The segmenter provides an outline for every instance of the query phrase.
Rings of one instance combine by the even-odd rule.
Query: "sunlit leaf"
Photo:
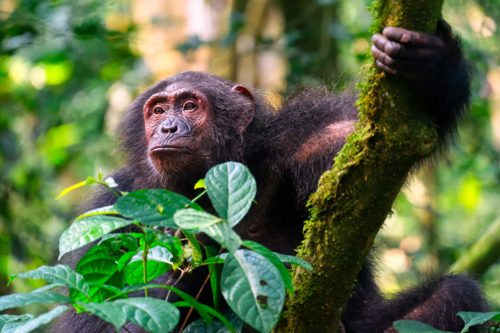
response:
[[[61,305],[56,307],[48,312],[33,318],[29,320],[22,323],[21,325],[17,326],[11,330],[7,330],[5,326],[2,330],[2,332],[9,333],[23,333],[30,332],[38,328],[43,325],[50,323],[54,319],[70,308],[66,306]]]
[[[95,215],[93,216],[85,217],[77,220],[72,223],[69,228],[64,231],[61,236],[59,242],[59,259],[66,253],[81,247],[96,240],[105,234],[133,223],[133,221],[123,219],[115,216],[99,215]]]
[[[500,312],[458,312],[458,316],[462,318],[466,324],[461,332],[463,333],[468,332],[470,327],[488,322],[488,321],[493,319],[499,321],[500,321]]]
[[[83,294],[88,296],[89,290],[89,285],[85,280],[82,275],[77,273],[69,267],[64,265],[57,265],[55,266],[43,266],[31,271],[24,273],[16,275],[17,277],[35,279],[43,279],[51,283],[60,284],[69,288],[77,290]]]
[[[206,189],[205,180],[203,179],[199,179],[201,180],[198,180],[194,187],[194,189]]]
[[[30,314],[16,315],[12,315],[6,314],[4,315],[0,315],[0,332],[13,331],[11,330],[34,318],[34,316]]]
[[[205,228],[222,221],[219,217],[213,215],[202,211],[198,211],[193,209],[183,209],[176,212],[174,216],[174,220],[177,226],[184,229],[194,229]]]
[[[45,292],[36,291],[28,293],[20,293],[3,296],[0,297],[0,311],[7,309],[14,308],[31,304],[41,304],[62,303],[66,303],[71,302],[69,298],[58,293],[52,292]]]
[[[162,275],[171,269],[171,265],[164,262],[160,262],[149,260],[147,262],[146,269],[147,275],[147,279],[148,280],[144,281],[144,265],[142,260],[138,260],[132,261],[125,267],[124,273],[124,277],[125,283],[130,285],[141,284],[152,280],[153,279]]]
[[[213,167],[206,173],[205,182],[207,188],[207,192],[214,207],[220,217],[228,221],[231,227],[234,227],[247,213],[254,199],[256,192],[256,183],[254,178],[247,167],[240,163],[232,162],[227,162]]]

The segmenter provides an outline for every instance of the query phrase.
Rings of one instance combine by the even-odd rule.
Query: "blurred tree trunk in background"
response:
[[[285,35],[288,51],[287,55],[290,65],[290,71],[289,75],[294,79],[299,76],[301,81],[316,81],[317,79],[329,81],[338,72],[337,54],[338,52],[337,43],[335,35],[335,28],[338,23],[338,8],[340,1],[299,1],[277,0],[283,11],[285,22]]]

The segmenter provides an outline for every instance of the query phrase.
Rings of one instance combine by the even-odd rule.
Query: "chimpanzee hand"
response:
[[[441,37],[429,34],[407,30],[402,28],[390,27],[385,28],[382,33],[373,35],[372,40],[373,44],[371,51],[374,58],[379,69],[391,74],[418,81],[425,81],[431,79],[441,67],[443,60],[453,54],[453,46],[455,41],[450,27],[444,20],[440,20],[438,24],[438,32]]]

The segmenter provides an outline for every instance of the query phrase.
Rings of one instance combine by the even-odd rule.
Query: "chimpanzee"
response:
[[[302,239],[303,222],[308,215],[305,203],[309,195],[315,190],[320,175],[332,165],[334,157],[344,144],[346,136],[352,132],[357,119],[357,111],[354,105],[356,97],[354,92],[331,93],[325,88],[305,89],[286,100],[280,109],[276,110],[248,88],[219,77],[199,72],[184,72],[151,86],[132,103],[119,128],[122,149],[126,152],[125,166],[112,175],[123,192],[147,188],[168,189],[191,198],[195,196],[193,185],[213,165],[227,161],[238,161],[246,164],[256,178],[258,186],[257,205],[251,209],[249,215],[235,229],[245,239],[255,240],[278,252],[292,253]],[[469,100],[469,79],[467,67],[460,50],[459,44],[445,21],[439,21],[436,34],[432,35],[391,27],[372,37],[372,53],[379,69],[390,74],[407,78],[414,88],[415,96],[424,103],[430,116],[435,122],[442,143],[454,129]],[[426,282],[391,299],[384,299],[376,285],[368,262],[359,274],[355,288],[342,318],[346,332],[392,332],[392,322],[401,318],[420,320],[440,329],[459,332],[464,322],[455,314],[460,311],[482,311],[487,308],[477,283],[462,276],[452,275]],[[54,329],[59,332],[102,332],[113,331],[112,327],[95,317],[71,313],[61,320]],[[88,209],[112,204],[116,199],[113,194],[103,191],[98,193],[90,203]],[[195,293],[200,287],[187,279],[182,288]],[[127,329],[135,332],[141,330],[129,323]]]

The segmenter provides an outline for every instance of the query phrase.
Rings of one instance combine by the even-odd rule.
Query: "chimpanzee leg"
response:
[[[488,307],[480,289],[476,282],[466,277],[459,275],[450,275],[440,278],[425,282],[418,286],[398,294],[393,298],[386,300],[377,299],[373,302],[366,300],[369,305],[362,307],[365,314],[360,314],[358,318],[344,323],[347,332],[380,332],[389,333],[396,332],[392,326],[393,322],[400,319],[421,321],[438,329],[452,331],[460,331],[465,323],[456,314],[461,311],[487,311]]]

